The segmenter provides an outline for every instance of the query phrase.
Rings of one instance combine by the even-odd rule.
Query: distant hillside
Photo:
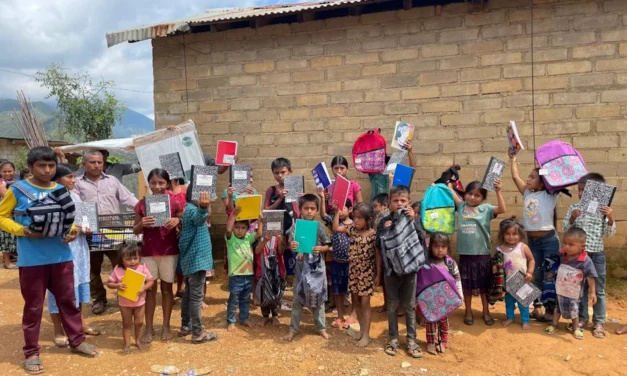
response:
[[[154,121],[144,115],[129,109],[127,109],[122,117],[121,123],[113,127],[114,138],[124,138],[147,133],[154,130]],[[19,109],[18,101],[12,99],[0,99],[0,137],[18,139],[22,139],[21,135],[14,125],[11,115],[14,109]],[[51,139],[58,140],[63,138],[59,137],[57,129],[58,123],[56,117],[57,111],[54,106],[43,102],[33,102],[33,106],[38,120],[42,121],[47,134]]]

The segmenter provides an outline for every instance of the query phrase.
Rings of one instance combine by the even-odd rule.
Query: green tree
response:
[[[87,142],[112,138],[112,129],[115,124],[120,121],[125,108],[110,90],[115,86],[112,81],[102,81],[94,83],[88,73],[82,72],[71,76],[64,72],[62,65],[53,63],[45,72],[37,72],[37,81],[49,90],[47,98],[56,97],[63,126],[69,135],[76,139]]]

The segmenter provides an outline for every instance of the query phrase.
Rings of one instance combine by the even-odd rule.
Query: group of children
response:
[[[267,303],[261,303],[264,322],[277,325],[281,299],[270,305],[266,296],[272,290],[282,296],[285,286],[287,249],[295,254],[295,280],[289,330],[283,339],[290,341],[298,334],[304,306],[311,310],[316,332],[325,339],[329,339],[325,318],[325,305],[333,301],[338,313],[331,327],[348,328],[352,322],[344,310],[345,296],[350,294],[353,312],[359,324],[359,332],[353,335],[358,346],[367,346],[370,341],[371,310],[370,301],[376,286],[383,286],[389,331],[385,354],[396,355],[399,347],[398,310],[404,308],[407,333],[406,349],[411,358],[423,355],[416,339],[416,324],[424,321],[416,307],[416,269],[406,273],[399,270],[389,251],[402,250],[407,264],[440,266],[448,271],[457,283],[458,293],[465,303],[464,324],[473,325],[472,295],[481,295],[483,321],[487,326],[495,323],[489,312],[489,296],[494,286],[495,269],[490,245],[491,221],[507,210],[499,179],[494,182],[497,206],[486,203],[487,192],[478,181],[470,182],[460,196],[449,182],[458,213],[457,246],[459,265],[450,257],[451,239],[443,233],[425,233],[420,220],[420,202],[411,203],[409,186],[390,186],[389,193],[376,195],[372,204],[364,202],[359,184],[351,180],[347,203],[330,202],[328,189],[302,195],[297,203],[287,202],[284,178],[293,172],[289,160],[277,157],[270,166],[276,183],[265,191],[264,210],[284,210],[284,233],[278,236],[263,236],[263,215],[254,223],[238,220],[237,196],[257,192],[250,185],[244,193],[227,188],[224,201],[228,216],[225,235],[229,282],[229,297],[227,307],[227,329],[234,330],[237,322],[250,328],[251,293]],[[519,175],[516,156],[510,158],[512,178],[523,197],[523,223],[514,217],[503,220],[499,227],[497,252],[502,258],[502,268],[506,278],[519,271],[545,293],[532,313],[509,294],[504,295],[508,325],[514,321],[515,305],[520,310],[523,329],[529,329],[530,318],[548,322],[546,334],[555,334],[560,316],[573,320],[569,327],[576,339],[581,339],[588,320],[588,300],[594,305],[593,336],[605,337],[605,260],[602,237],[614,235],[616,227],[611,207],[602,207],[603,219],[588,216],[574,203],[564,218],[562,249],[555,229],[557,196],[546,191],[538,169],[533,169],[525,182]],[[185,281],[180,337],[190,336],[193,343],[215,341],[218,335],[204,331],[201,315],[207,272],[213,269],[212,247],[207,225],[210,214],[210,197],[203,192],[198,200],[191,200],[191,185],[174,194],[168,172],[156,168],[147,175],[151,194],[170,194],[171,219],[162,227],[153,227],[155,219],[146,215],[144,199],[137,204],[134,232],[143,235],[143,246],[126,245],[107,283],[110,289],[125,290],[124,271],[129,268],[146,275],[146,281],[135,301],[119,297],[123,326],[124,351],[129,352],[133,327],[137,346],[152,339],[158,279],[161,284],[164,324],[163,338],[168,339],[173,300],[172,287],[178,262]],[[30,202],[19,190],[7,189],[5,183],[0,204],[0,233],[18,235],[20,280],[41,289],[36,291],[22,282],[22,292],[26,303],[24,312],[25,352],[28,372],[44,371],[38,356],[38,337],[43,291],[49,289],[49,312],[61,314],[55,319],[55,335],[68,335],[65,344],[86,355],[95,355],[95,347],[84,344],[84,334],[93,329],[83,325],[76,305],[90,301],[84,290],[89,255],[84,233],[74,228],[65,237],[45,238],[29,229],[28,216],[11,219],[14,210],[25,210]],[[29,152],[28,160],[33,176],[18,183],[40,195],[48,193],[61,185],[71,192],[74,184],[73,170],[67,165],[57,165],[54,151],[36,147]],[[556,296],[551,287],[562,271],[555,266],[562,264],[580,271],[581,294],[579,299]],[[317,221],[319,216],[327,226],[319,222],[316,244],[310,253],[297,253],[300,244],[295,240],[295,219]],[[434,355],[448,346],[448,318],[426,323],[427,351]],[[338,155],[331,162],[333,175],[347,177],[348,160]],[[603,181],[601,174],[589,173],[579,181],[579,196],[588,180]],[[264,280],[261,270],[274,269],[279,278]],[[12,177],[1,164],[3,180],[11,183]],[[41,242],[49,242],[58,252],[41,249]],[[140,341],[144,317],[147,327]],[[69,266],[73,271],[73,280],[66,274]],[[409,143],[410,162],[415,166]],[[67,292],[68,280],[74,288]]]

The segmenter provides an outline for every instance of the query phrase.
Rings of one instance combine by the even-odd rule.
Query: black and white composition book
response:
[[[171,218],[170,213],[170,200],[168,195],[159,194],[157,195],[148,195],[144,197],[146,209],[145,207],[146,216],[154,217],[156,223],[151,227],[160,227],[164,226],[169,220]]]
[[[193,165],[191,171],[192,196],[191,197],[192,200],[200,200],[200,192],[208,192],[210,196],[211,200],[217,200],[217,194],[216,192],[218,175],[218,166],[203,166]]]
[[[159,160],[162,168],[168,172],[170,179],[185,179],[185,174],[179,152],[174,153],[166,154],[159,156]]]
[[[580,202],[580,209],[583,215],[587,215],[602,218],[603,216],[600,211],[602,207],[611,206],[616,191],[616,187],[604,183],[591,180],[587,180]]]
[[[88,229],[92,232],[99,232],[98,219],[97,202],[91,202],[85,201],[83,202],[75,202],[75,215],[74,224],[80,228],[84,231]]]
[[[525,281],[525,274],[520,269],[506,280],[505,285],[506,291],[524,306],[530,306],[542,293],[537,287],[530,282]]]
[[[495,192],[494,183],[496,179],[501,179],[505,168],[507,166],[506,162],[494,157],[491,157],[482,182],[482,188],[485,188],[486,190]]]
[[[263,235],[279,236],[283,234],[284,214],[286,210],[263,210]]]
[[[230,183],[231,187],[235,188],[237,192],[243,192],[250,185],[251,169],[250,165],[236,165],[238,164],[230,166]]]
[[[304,193],[304,176],[299,176],[289,175],[284,177],[284,187],[288,192],[285,201],[286,203],[297,202],[299,199],[301,194]]]

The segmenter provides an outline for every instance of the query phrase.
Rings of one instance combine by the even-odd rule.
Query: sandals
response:
[[[464,318],[463,322],[465,323],[463,324],[470,326],[474,325],[474,319],[472,318]]]
[[[555,334],[558,330],[557,326],[549,325],[545,328],[545,333],[549,335],[551,335]]]
[[[486,317],[483,317],[483,319],[484,323],[488,326],[490,326],[494,325],[495,321],[492,317],[490,317],[486,319]]]
[[[56,347],[63,348],[67,348],[69,345],[69,341],[67,337],[65,336],[61,336],[63,337],[55,337],[53,341]]]
[[[344,320],[340,319],[336,319],[331,323],[331,327],[336,328],[344,328]]]
[[[579,340],[583,340],[584,334],[583,329],[579,328],[575,330],[574,329],[573,336],[574,338]]]
[[[96,347],[85,342],[82,342],[80,345],[72,349],[72,352],[78,355],[79,355],[90,358],[94,358],[98,355]]]
[[[572,333],[574,331],[572,323],[568,323],[567,326],[567,330]],[[578,326],[580,329],[584,329],[585,326],[584,323],[580,322]]]
[[[192,333],[191,332],[189,328],[185,327],[181,327],[181,328],[177,334],[177,337],[182,338],[187,336]]]
[[[25,372],[29,374],[30,375],[38,375],[44,373],[43,365],[40,358],[37,356],[24,360],[24,366]],[[38,367],[40,369],[31,369],[34,367]]]
[[[193,343],[191,344],[199,344],[216,341],[218,339],[218,335],[215,334],[210,332],[205,332],[198,338],[192,338],[191,342]]]
[[[349,320],[345,320],[343,325],[342,328],[344,329],[348,329],[353,325],[358,323],[358,321],[353,319],[347,319]]]
[[[104,313],[106,307],[106,303],[102,302],[96,302],[95,304],[94,302],[92,309],[92,313],[98,315]]]
[[[102,333],[98,330],[94,329],[90,327],[87,327],[84,331],[83,329],[83,333],[90,336],[98,336]]]
[[[389,342],[388,342],[385,347],[384,352],[388,355],[392,356],[396,356],[398,351],[399,344],[398,340],[393,340]]]
[[[411,342],[407,344],[407,351],[408,355],[415,359],[422,358],[422,352],[419,345],[415,342]]]

